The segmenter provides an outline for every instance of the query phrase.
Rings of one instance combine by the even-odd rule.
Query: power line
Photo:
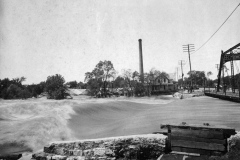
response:
[[[193,54],[197,52],[199,50],[212,38],[220,29],[226,22],[231,16],[233,14],[240,4],[240,2],[237,6],[231,13],[227,18],[221,25],[211,36],[206,42],[201,45],[201,47],[199,47],[196,51],[191,54]]]

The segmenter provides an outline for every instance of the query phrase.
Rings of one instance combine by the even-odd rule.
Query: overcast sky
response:
[[[194,44],[196,49],[200,47],[217,29],[230,14],[239,3],[239,0],[20,0],[0,0],[0,80],[7,77],[11,79],[17,77],[23,76],[27,78],[25,84],[38,83],[46,80],[49,75],[62,74],[67,82],[72,80],[83,81],[85,72],[91,71],[100,60],[111,60],[116,70],[120,73],[122,69],[130,69],[139,71],[139,60],[138,39],[142,38],[143,50],[144,73],[154,67],[157,69],[171,73],[175,72],[179,60],[188,60],[188,54],[183,52],[182,45],[187,44]],[[217,70],[214,65],[220,62],[220,58],[221,50],[226,50],[239,43],[240,43],[240,6],[225,24],[209,42],[200,50],[191,56],[193,70],[210,71],[214,72],[212,78],[216,78],[217,74]],[[186,74],[189,70],[188,61],[183,69]]]

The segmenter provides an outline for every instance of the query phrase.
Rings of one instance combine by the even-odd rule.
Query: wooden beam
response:
[[[229,135],[234,135],[236,134],[235,129],[224,126],[217,126],[211,125],[207,126],[203,125],[195,125],[191,124],[193,125],[185,124],[185,123],[183,124],[170,124],[162,125],[161,123],[160,128],[163,129],[168,129],[169,131],[174,128],[184,129],[199,130],[206,130],[221,131],[225,134],[223,135],[227,135],[230,136],[226,138],[228,138],[231,136]]]
[[[178,147],[190,148],[197,149],[211,150],[214,151],[222,151],[222,152],[226,151],[226,147],[224,145],[220,144],[211,143],[197,142],[190,141],[176,140],[171,140],[171,146]]]
[[[174,136],[179,136],[194,137],[199,138],[216,139],[222,139],[223,141],[224,137],[224,136],[222,132],[220,131],[203,130],[194,130],[180,129],[174,128],[172,129],[171,130],[171,135]]]
[[[214,151],[199,149],[187,148],[181,147],[172,147],[172,151],[184,152],[191,153],[197,153],[201,155],[222,155],[226,152]]]
[[[156,160],[183,160],[184,155],[176,154],[162,154],[164,155],[160,157]]]
[[[227,139],[220,140],[218,139],[212,139],[200,138],[187,136],[171,135],[171,140],[176,140],[191,141],[200,142],[209,143],[213,143],[227,145]]]
[[[184,155],[195,156],[199,157],[201,155],[197,153],[192,153],[182,152],[176,151],[172,151],[171,154],[177,154]]]

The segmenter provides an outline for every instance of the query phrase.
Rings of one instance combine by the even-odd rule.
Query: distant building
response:
[[[153,77],[155,76],[150,77],[150,84],[149,89],[151,93],[151,94],[155,94],[167,92],[172,92],[177,91],[178,87],[178,83],[175,81],[172,80],[174,79],[169,79],[169,78],[163,75],[159,75],[161,76]]]

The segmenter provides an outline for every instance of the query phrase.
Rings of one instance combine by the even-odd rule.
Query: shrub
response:
[[[2,98],[4,99],[8,99],[8,95],[7,88],[4,88],[1,93]]]
[[[33,97],[32,96],[32,95],[29,91],[29,90],[25,88],[25,89],[20,90],[19,95],[20,98],[25,99]]]
[[[14,99],[21,98],[25,99],[33,96],[29,90],[29,89],[22,85],[22,82],[27,78],[23,77],[20,77],[22,78],[15,78],[12,80],[8,80],[10,79],[6,78],[2,80],[0,80],[0,91],[1,89],[0,97],[4,98],[5,99]]]
[[[0,91],[1,89],[0,97],[5,98],[3,99],[8,99],[6,98],[7,96],[7,88],[13,83],[7,78],[1,80],[0,78]]]
[[[46,89],[45,87],[47,94],[48,92],[48,98],[51,99],[64,99],[66,94],[66,87],[64,85],[65,81],[63,77],[59,74],[55,74],[57,75],[50,76],[47,78],[46,85]]]
[[[20,92],[22,89],[16,85],[15,84],[11,84],[7,89],[7,95],[6,99],[15,99],[20,97]]]
[[[145,93],[145,88],[143,84],[138,82],[138,84],[137,82],[134,90],[136,96],[143,96]]]
[[[88,95],[94,96],[94,94],[95,96],[97,92],[98,93],[100,89],[100,84],[102,83],[98,80],[94,79],[90,79],[87,83],[87,89],[89,90]]]
[[[65,89],[64,87],[61,87],[52,92],[52,94],[53,98],[59,100],[60,99],[64,99],[66,94]]]

